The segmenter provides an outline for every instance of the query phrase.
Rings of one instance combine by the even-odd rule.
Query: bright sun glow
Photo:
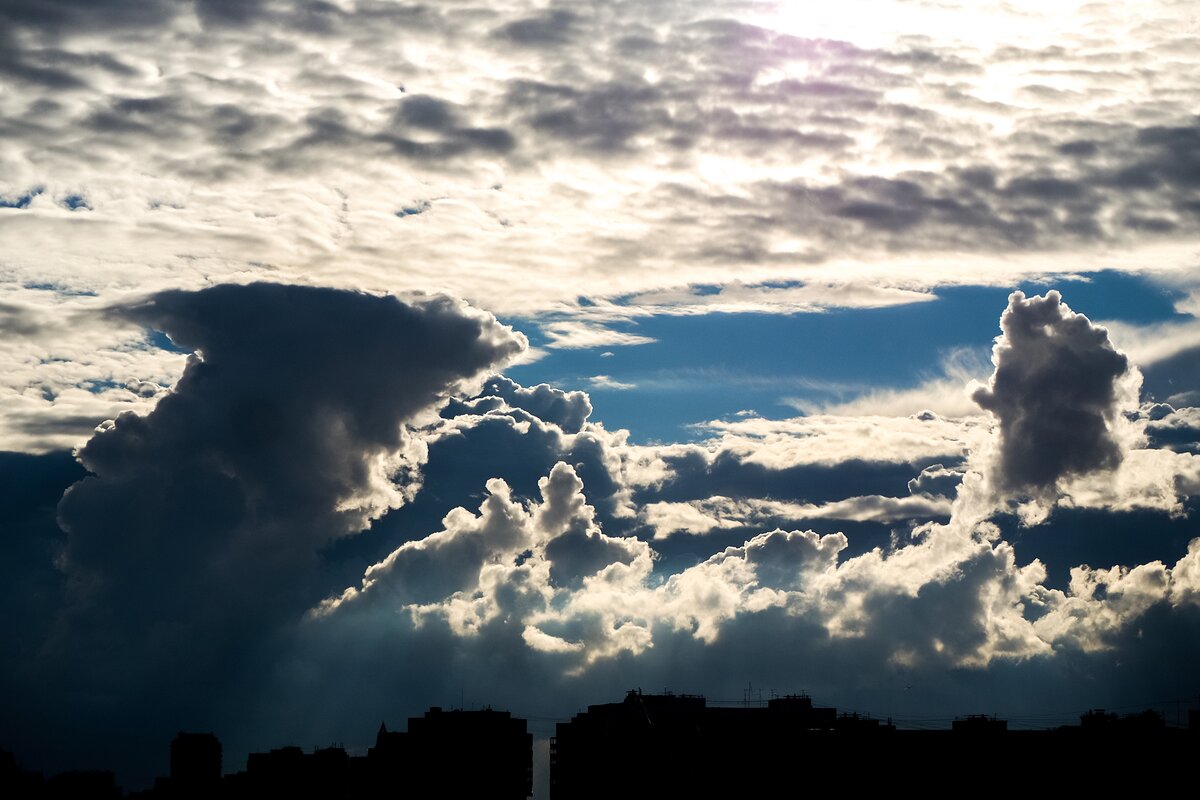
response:
[[[807,38],[827,38],[852,42],[864,47],[887,46],[902,37],[927,37],[943,43],[956,42],[969,46],[988,48],[1003,44],[1056,39],[1088,25],[1091,21],[1087,3],[1079,0],[1016,0],[1012,2],[944,2],[938,0],[843,0],[835,4],[816,4],[794,0],[783,0],[764,4],[760,25]]]

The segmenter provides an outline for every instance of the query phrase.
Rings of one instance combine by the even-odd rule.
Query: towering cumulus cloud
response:
[[[1046,494],[1063,478],[1118,466],[1122,458],[1122,446],[1115,427],[1123,401],[1136,401],[1137,378],[1124,354],[1112,347],[1107,330],[1068,308],[1057,291],[1051,290],[1043,297],[1026,298],[1022,292],[1014,292],[1001,319],[1002,336],[997,338],[993,351],[995,370],[988,386],[975,391],[973,399],[999,419],[999,448],[992,474],[996,490],[1003,493]]]
[[[124,685],[165,669],[202,671],[309,603],[319,577],[319,548],[361,528],[373,517],[404,502],[415,491],[425,446],[406,433],[406,426],[450,392],[464,388],[524,348],[524,339],[489,316],[443,296],[411,302],[347,291],[269,284],[216,286],[199,292],[167,291],[110,313],[161,331],[193,353],[177,386],[146,417],[128,413],[103,426],[77,456],[93,474],[70,488],[59,505],[59,520],[69,537],[62,562],[69,579],[68,605],[56,640],[65,646],[122,655],[95,659],[89,679]]]

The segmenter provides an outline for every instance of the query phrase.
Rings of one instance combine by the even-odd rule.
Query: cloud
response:
[[[1153,404],[1147,413],[1146,434],[1151,445],[1156,448],[1163,448],[1200,455],[1200,408],[1191,407],[1175,409],[1165,404]]]
[[[446,416],[452,416],[469,411],[480,413],[488,410],[480,400],[491,397],[500,398],[511,407],[523,409],[543,421],[556,425],[566,433],[579,433],[593,411],[589,396],[583,391],[563,391],[543,383],[533,387],[524,387],[503,376],[493,376],[486,381],[475,401],[464,404],[453,403]]]
[[[503,646],[541,655],[580,677],[627,657],[655,663],[658,650],[681,636],[703,644],[706,658],[713,659],[766,618],[777,634],[789,630],[825,653],[865,641],[895,669],[974,667],[1046,657],[1060,647],[1087,652],[1161,604],[1180,608],[1192,601],[1193,546],[1173,570],[1158,564],[1099,573],[1081,567],[1067,591],[1044,588],[1045,568],[1038,560],[1019,567],[1011,544],[998,540],[994,525],[968,531],[953,523],[918,525],[909,541],[846,558],[846,535],[777,530],[757,535],[663,578],[654,574],[655,553],[637,538],[603,536],[582,493],[583,486],[569,467],[559,463],[541,483],[542,503],[521,506],[502,481],[493,481],[478,515],[459,509],[446,516],[444,530],[405,545],[366,573],[362,585],[323,605],[317,615],[330,620],[376,608],[396,626],[443,624],[456,636],[478,639],[500,628],[523,633]],[[579,567],[555,577],[562,560],[556,547],[590,554]],[[1079,625],[1072,622],[1077,608],[1098,603]],[[1099,583],[1111,583],[1116,591],[1106,596],[1094,590]],[[447,559],[426,559],[434,550],[447,554]],[[1040,610],[1028,617],[1026,603]]]
[[[556,349],[585,349],[603,347],[649,344],[657,341],[650,337],[582,322],[561,321],[548,323],[544,327],[544,331],[549,338],[548,347]]]
[[[1048,493],[1062,478],[1116,468],[1124,455],[1120,412],[1128,405],[1136,405],[1140,374],[1131,369],[1127,358],[1110,344],[1107,331],[1066,306],[1057,290],[1028,300],[1022,292],[1014,292],[1001,319],[1002,336],[997,338],[993,352],[994,372],[987,387],[978,388],[971,397],[998,419],[1000,429],[997,462],[991,477],[1000,492]]]
[[[0,365],[5,378],[0,384],[4,413],[0,415],[0,437],[10,449],[39,453],[80,446],[101,422],[127,410],[148,411],[184,369],[185,356],[127,321],[107,319],[102,309],[108,304],[87,293],[61,295],[56,287],[33,286],[9,293],[15,300],[0,310],[0,324],[7,334],[0,340]]]
[[[431,614],[443,618],[457,635],[474,635],[481,627],[503,616],[515,624],[534,610],[545,608],[556,589],[579,585],[584,579],[601,571],[650,557],[648,547],[634,538],[618,539],[605,536],[594,523],[594,511],[582,495],[583,484],[571,466],[560,462],[538,483],[543,501],[526,507],[514,499],[506,482],[495,478],[487,483],[488,495],[476,516],[459,507],[443,518],[443,530],[399,547],[381,562],[366,569],[360,588],[352,588],[318,606],[317,615],[335,614],[344,604],[383,602],[398,612],[410,611],[416,620]]]
[[[1035,593],[1035,601],[1044,613],[1034,624],[1040,637],[1051,642],[1068,644],[1086,651],[1111,650],[1118,634],[1132,622],[1141,618],[1157,605],[1185,606],[1195,604],[1199,592],[1196,580],[1200,539],[1192,539],[1187,552],[1172,568],[1157,561],[1129,568],[1118,566],[1107,569],[1094,569],[1085,565],[1072,569],[1069,590],[1040,590]]]
[[[1189,275],[1197,231],[1191,31],[1178,4],[1139,5],[1141,25],[1128,31],[1123,6],[1096,5],[1077,48],[1033,39],[1024,16],[993,8],[996,26],[969,26],[983,41],[905,39],[909,16],[877,30],[835,15],[820,23],[846,28],[823,38],[784,10],[722,1],[645,8],[622,1],[614,12],[522,2],[476,15],[442,7],[377,4],[111,2],[7,3],[0,70],[14,78],[0,133],[15,144],[0,161],[0,240],[7,258],[0,303],[22,301],[28,285],[49,285],[31,311],[53,313],[57,298],[84,291],[112,304],[128,293],[268,279],[386,292],[442,291],[497,313],[568,324],[547,337],[565,346],[644,343],[647,336],[613,322],[634,315],[748,311],[803,313],[832,308],[872,308],[929,300],[940,285],[1013,285],[1026,277],[1148,262],[1163,276]],[[124,338],[67,329],[54,341],[69,355],[117,350]],[[78,427],[35,438],[0,426],[6,446],[42,450],[79,443]],[[127,353],[129,378],[158,379],[154,350]],[[1108,98],[1097,108],[1062,105],[1062,96]],[[20,400],[21,411],[49,421],[55,409]],[[82,377],[105,380],[109,363],[91,362]],[[6,379],[6,401],[28,386]],[[74,196],[92,210],[71,212],[63,205]],[[626,315],[600,319],[606,300]],[[933,15],[962,22],[964,7]],[[1166,400],[1167,368],[1153,390]],[[1052,94],[1021,93],[1027,86],[1046,86]]]
[[[689,286],[683,289],[646,292],[622,298],[620,305],[614,307],[601,303],[594,307],[600,310],[637,316],[653,314],[678,315],[714,313],[813,313],[838,308],[881,308],[936,300],[931,293],[883,285],[838,284],[765,285],[754,286],[735,281],[718,287],[703,287]]]
[[[853,497],[822,504],[793,503],[757,498],[735,499],[719,496],[696,501],[647,503],[640,512],[647,525],[654,529],[654,539],[664,539],[676,533],[702,535],[717,529],[760,527],[819,519],[885,523],[908,520],[924,520],[949,517],[951,509],[950,499],[924,496],[904,497],[889,497],[872,495]]]
[[[559,460],[569,464],[588,483],[591,501],[607,524],[613,526],[633,517],[630,495],[631,474],[641,468],[632,459],[625,430],[608,431],[603,425],[585,420],[592,407],[586,392],[565,391],[545,385],[524,387],[502,376],[492,376],[477,397],[452,399],[441,412],[442,420],[419,430],[431,456],[423,475],[423,489],[411,505],[392,513],[379,524],[388,525],[427,503],[461,503],[491,477],[502,476],[519,496],[536,496],[538,482]],[[437,518],[450,506],[442,505]]]
[[[909,490],[913,495],[940,496],[952,496],[961,482],[964,472],[963,468],[948,468],[940,464],[933,464],[924,468],[918,476],[909,481],[908,486]]]
[[[593,702],[631,681],[736,693],[728,670],[821,688],[833,702],[870,703],[874,684],[953,684],[961,696],[936,700],[959,712],[973,682],[1018,675],[1041,690],[1064,681],[1046,675],[1112,651],[1133,658],[1130,630],[1149,625],[1187,627],[1195,605],[1195,546],[1172,566],[1088,567],[1072,585],[1050,589],[1042,561],[1021,562],[996,525],[960,518],[901,527],[865,547],[853,543],[861,525],[945,517],[966,456],[989,439],[983,423],[936,417],[819,417],[777,421],[751,417],[711,425],[718,437],[698,445],[635,446],[591,420],[587,394],[482,377],[489,364],[430,393],[472,383],[438,415],[395,416],[409,427],[397,455],[420,467],[388,476],[403,499],[360,536],[344,537],[351,521],[376,512],[342,498],[336,479],[346,451],[369,452],[370,442],[314,450],[303,460],[331,510],[315,517],[314,505],[280,509],[265,502],[226,504],[200,480],[208,462],[225,464],[235,486],[260,486],[278,465],[255,467],[219,436],[247,393],[332,376],[399,355],[330,311],[313,322],[293,293],[310,294],[364,326],[371,322],[364,308],[406,309],[428,341],[447,314],[481,353],[516,350],[520,339],[483,315],[439,298],[414,302],[317,289],[236,287],[261,314],[275,308],[286,322],[276,337],[262,337],[234,299],[200,300],[191,292],[131,305],[116,312],[165,329],[177,343],[200,349],[177,388],[143,421],[154,436],[98,459],[105,469],[78,486],[106,484],[107,505],[78,541],[92,544],[86,572],[67,560],[72,602],[48,648],[29,637],[20,646],[39,650],[41,676],[12,686],[71,685],[62,714],[89,715],[95,705],[77,693],[155,680],[191,687],[189,702],[163,695],[147,718],[217,716],[228,726],[231,752],[295,735],[349,735],[384,695],[420,709],[467,686],[484,701],[555,716],[560,703]],[[170,677],[148,658],[117,678],[106,672],[110,659],[92,660],[84,678],[55,661],[101,642],[124,642],[127,655],[168,641],[188,662]],[[215,443],[202,454],[171,459],[149,444],[166,438],[180,394],[220,410],[189,441]],[[1160,464],[1160,451],[1129,450],[1117,473],[1157,486],[1186,466]],[[1088,499],[1090,472],[1060,480],[1063,505],[1113,507],[1137,493],[1114,479],[1116,498]],[[345,378],[320,383],[309,396],[336,395],[353,408],[374,406]],[[292,346],[310,355],[310,376],[271,363]],[[240,554],[231,542],[237,534],[273,529],[260,548]],[[694,530],[713,523],[709,537],[663,537],[682,521]],[[670,555],[681,539],[705,545],[691,562]],[[861,446],[836,459],[837,445],[865,440],[877,447],[873,462]],[[210,689],[194,690],[212,671],[233,676]],[[121,608],[130,618],[118,626],[98,611]],[[927,447],[915,461],[902,457],[908,440]],[[322,702],[300,715],[294,698],[315,696]],[[843,675],[855,664],[865,685],[847,686]],[[125,575],[124,598],[101,579]],[[132,557],[134,548],[149,544],[150,562]],[[803,521],[848,526],[805,531]],[[201,631],[204,653],[193,651],[191,631]],[[227,630],[229,608],[238,610],[236,631]],[[375,490],[365,477],[357,490],[367,498]],[[288,489],[286,473],[268,485]],[[214,623],[230,638],[206,634]],[[218,370],[211,389],[199,381]],[[98,636],[79,636],[86,622]]]
[[[1134,363],[1141,367],[1146,367],[1163,362],[1200,347],[1200,321],[1193,317],[1147,325],[1135,325],[1120,321],[1104,322],[1111,338]]]
[[[909,463],[926,459],[963,456],[987,434],[979,419],[948,419],[933,415],[894,417],[879,415],[850,416],[813,414],[809,416],[777,420],[756,417],[709,421],[700,426],[702,430],[713,432],[721,450],[748,462],[776,469],[807,464],[832,464],[849,461]]]
[[[143,682],[170,670],[199,679],[322,593],[319,550],[414,496],[426,448],[408,429],[451,393],[473,384],[525,347],[524,339],[486,314],[443,296],[409,300],[337,290],[262,283],[217,286],[197,292],[167,291],[109,309],[112,316],[161,331],[193,352],[176,386],[146,415],[126,413],[105,424],[76,455],[91,474],[68,489],[58,506],[58,520],[68,535],[59,564],[68,577],[66,603],[44,656],[79,683],[71,692],[104,692],[130,700]],[[69,665],[86,651],[87,676]],[[189,700],[174,694],[161,699],[165,708]]]
[[[1193,290],[1189,290],[1189,295],[1176,302],[1177,318],[1145,326],[1119,322],[1106,323],[1112,338],[1139,368],[1143,375],[1143,394],[1150,398],[1181,405],[1191,405],[1200,394],[1200,320],[1196,319],[1197,305]]]
[[[476,687],[480,700],[555,715],[640,683],[732,692],[757,675],[835,703],[902,703],[906,693],[954,714],[995,696],[1130,697],[1130,685],[1189,687],[1197,657],[1196,549],[1148,564],[1083,564],[1075,584],[1045,591],[1041,562],[1018,560],[1028,527],[1000,541],[1002,499],[1032,494],[1079,519],[1170,519],[1177,537],[1195,487],[1195,332],[1190,322],[1110,336],[1060,306],[1048,332],[1003,340],[986,398],[1000,438],[962,400],[962,383],[982,372],[932,365],[921,386],[873,392],[792,420],[741,419],[698,426],[693,444],[639,445],[593,421],[586,393],[482,378],[519,355],[521,337],[458,302],[425,296],[402,302],[380,294],[437,290],[545,328],[550,350],[650,344],[629,322],[646,314],[805,313],[929,301],[938,286],[1019,284],[1023,279],[1144,262],[1167,285],[1194,273],[1197,212],[1194,26],[1185,3],[1094,3],[1069,16],[1027,4],[899,4],[882,14],[801,18],[787,9],[741,3],[463,6],[300,2],[15,2],[0,4],[1,136],[12,145],[0,153],[0,442],[36,453],[77,446],[90,469],[59,507],[70,536],[55,531],[45,493],[5,522],[6,618],[40,628],[13,634],[3,698],[45,753],[64,753],[63,729],[82,731],[75,752],[147,753],[106,726],[243,719],[241,749],[350,733],[386,699],[409,712]],[[1134,372],[1119,377],[1119,348],[1144,370],[1147,391],[1177,407],[1127,421]],[[646,541],[653,513],[712,534]],[[319,619],[300,616],[347,585],[362,595]],[[959,493],[951,522],[900,527],[908,513],[941,518],[952,488]],[[375,292],[226,286],[265,279]]]
[[[62,553],[65,538],[55,521],[55,508],[64,490],[87,474],[68,452],[59,451],[43,455],[0,452],[0,485],[6,487],[0,501],[0,604],[6,619],[22,621],[20,625],[7,629],[8,645],[0,659],[0,675],[9,676],[16,673],[23,665],[34,662],[43,644],[42,638],[57,610],[64,587],[63,574],[54,566]]]
[[[496,36],[522,46],[537,47],[556,47],[569,43],[573,37],[572,32],[578,17],[570,11],[555,9],[541,14],[506,23],[495,32]]]
[[[959,418],[977,415],[980,407],[971,399],[972,382],[984,376],[986,371],[971,352],[958,351],[944,359],[939,375],[925,380],[916,387],[903,389],[889,388],[872,389],[850,400],[816,406],[802,403],[795,404],[801,410],[817,413],[851,416],[907,416],[929,411],[942,417]]]
[[[1154,509],[1178,516],[1186,513],[1183,501],[1200,490],[1200,459],[1189,453],[1178,453],[1166,450],[1140,448],[1128,450],[1119,466],[1114,469],[1071,478],[1060,482],[1058,504],[1064,507],[1102,508],[1114,511],[1129,511],[1137,509]]]
[[[628,382],[624,382],[614,379],[607,375],[596,375],[588,378],[589,383],[595,388],[619,391],[630,390],[636,388],[636,384]]]

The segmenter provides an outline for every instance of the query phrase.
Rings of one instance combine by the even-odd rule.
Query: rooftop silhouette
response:
[[[1083,782],[1104,776],[1107,786],[1135,788],[1148,776],[1179,774],[1200,755],[1200,711],[1188,710],[1188,728],[1171,727],[1154,710],[1122,715],[1096,708],[1081,715],[1079,724],[1042,730],[1011,730],[1006,720],[986,715],[968,715],[939,730],[900,730],[890,721],[816,705],[806,694],[773,697],[767,703],[711,704],[702,696],[632,690],[620,702],[594,705],[558,725],[550,746],[550,795],[553,800],[679,796],[767,797],[810,790],[816,777],[863,792],[977,783],[984,769],[1016,770],[1040,790],[1070,792]],[[222,775],[222,746],[214,733],[180,732],[170,744],[170,775],[159,778],[152,789],[128,795],[143,800],[243,799],[282,796],[333,800],[379,796],[402,798],[527,798],[533,793],[532,740],[526,721],[499,710],[444,710],[435,706],[399,732],[382,723],[365,755],[352,755],[339,746],[307,750],[291,745],[249,755],[245,771]],[[0,798],[122,798],[112,771],[71,771],[49,778],[22,768],[13,754],[0,749]]]
[[[981,768],[1001,764],[1024,768],[1040,789],[1072,791],[1101,764],[1137,764],[1147,770],[1178,770],[1200,755],[1200,716],[1190,713],[1191,732],[1168,727],[1154,710],[1120,717],[1099,710],[1084,714],[1080,725],[1040,731],[1010,731],[1005,720],[978,714],[955,720],[949,730],[898,730],[890,721],[837,712],[835,708],[815,706],[805,694],[772,699],[764,706],[712,707],[700,696],[644,693],[634,689],[621,702],[592,706],[566,723],[559,723],[550,750],[550,795],[553,800],[674,796],[771,797],[801,793],[814,787],[814,777],[857,791],[893,792],[897,789],[977,784]]]

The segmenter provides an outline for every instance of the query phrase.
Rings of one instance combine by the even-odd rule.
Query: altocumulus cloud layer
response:
[[[1010,284],[1020,276],[1133,265],[1185,290],[1193,284],[1200,166],[1195,109],[1197,23],[1186,2],[1012,3],[847,2],[844,9],[801,10],[789,2],[407,4],[387,0],[196,2],[98,2],[6,3],[3,11],[0,182],[0,315],[4,437],[14,449],[43,450],[77,445],[95,423],[150,400],[142,383],[171,384],[184,366],[125,326],[62,324],[64,318],[142,291],[261,279],[308,282],[381,292],[444,291],[497,313],[544,315],[552,347],[645,341],[604,325],[644,314],[865,307],[914,302],[947,283]],[[1196,349],[1196,331],[1171,331],[1181,348]]]

